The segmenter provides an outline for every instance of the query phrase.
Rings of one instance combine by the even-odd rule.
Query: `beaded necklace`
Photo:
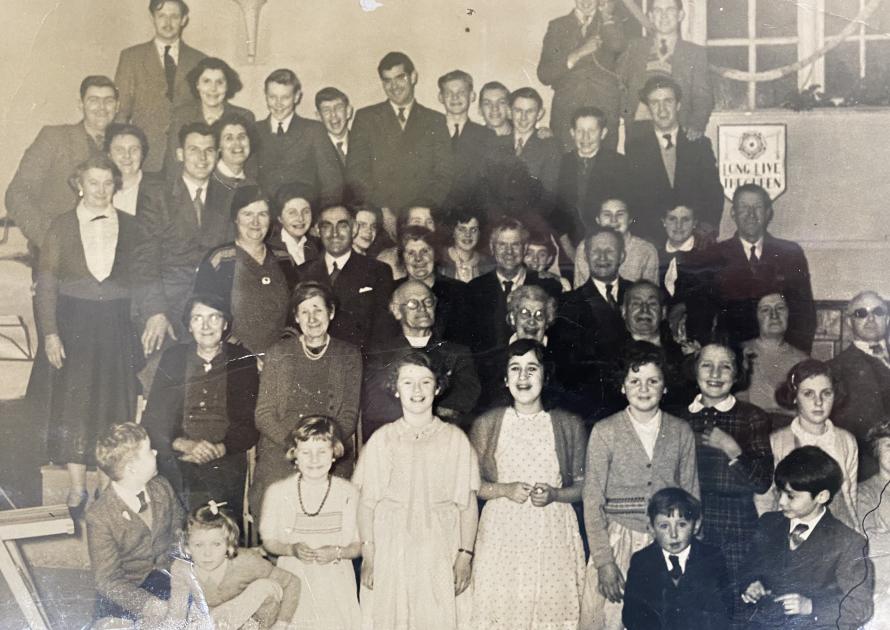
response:
[[[325,493],[319,505],[318,509],[314,512],[307,511],[304,505],[303,501],[301,485],[302,473],[298,473],[297,483],[298,491],[298,498],[300,507],[304,514],[309,517],[314,517],[320,514],[327,500],[332,484],[332,475],[328,474],[328,481]]]

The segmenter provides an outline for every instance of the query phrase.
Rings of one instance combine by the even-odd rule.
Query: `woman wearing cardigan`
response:
[[[507,351],[506,383],[513,400],[512,406],[493,409],[478,417],[471,431],[471,441],[479,456],[482,481],[479,497],[487,501],[482,513],[477,536],[474,575],[473,627],[481,629],[546,628],[576,628],[578,623],[584,575],[584,553],[576,514],[571,504],[581,500],[586,440],[581,420],[576,416],[558,409],[545,411],[541,397],[545,380],[544,347],[536,340],[522,339],[511,344]]]
[[[256,358],[243,347],[224,340],[232,322],[226,305],[220,296],[195,294],[186,303],[184,323],[194,340],[169,347],[162,354],[149,396],[142,422],[157,453],[159,473],[166,476],[188,510],[211,501],[226,502],[233,514],[241,514],[247,461],[245,452],[257,443],[258,433],[253,422],[259,384]]]
[[[334,474],[349,480],[355,459],[354,437],[357,423],[362,375],[361,353],[356,346],[329,336],[328,328],[335,315],[334,297],[329,285],[308,281],[299,283],[292,294],[292,310],[301,334],[286,337],[268,349],[260,382],[260,391],[256,414],[256,425],[260,432],[254,481],[250,493],[250,501],[257,517],[265,490],[271,483],[289,476],[294,472],[286,454],[292,443],[290,433],[304,417],[322,415],[333,418],[346,451],[332,469]]]

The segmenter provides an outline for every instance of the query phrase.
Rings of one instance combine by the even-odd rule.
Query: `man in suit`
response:
[[[318,190],[318,198],[322,204],[341,203],[343,191],[343,174],[336,150],[328,138],[325,128],[320,122],[301,117],[294,112],[302,97],[301,84],[296,74],[288,69],[279,69],[272,72],[265,80],[265,97],[270,116],[256,123],[254,128],[258,146],[255,153],[258,172],[257,180],[266,195],[274,196],[282,185],[292,182],[298,182]]]
[[[476,358],[478,374],[483,382],[490,382],[503,374],[502,366],[496,365],[500,350],[506,347],[513,332],[508,322],[507,299],[511,292],[525,285],[538,285],[555,298],[561,293],[561,286],[558,280],[541,278],[537,273],[525,266],[524,259],[529,233],[525,226],[514,219],[504,219],[493,228],[490,239],[491,252],[496,262],[496,269],[480,276],[470,282],[467,289],[467,300],[470,322],[470,333],[471,347]],[[480,404],[485,404],[494,393],[486,390],[480,400]]]
[[[402,414],[400,402],[393,397],[385,385],[391,376],[391,367],[400,355],[412,349],[417,349],[431,356],[443,369],[448,379],[447,387],[436,396],[436,415],[468,430],[472,411],[481,392],[481,387],[469,348],[444,339],[435,332],[436,316],[436,298],[431,289],[423,282],[409,278],[395,289],[388,308],[400,326],[398,334],[379,340],[370,353],[370,360],[366,372],[363,400],[363,438],[366,442],[371,434],[383,424],[396,420]]]
[[[354,252],[351,247],[355,228],[353,217],[344,206],[329,206],[321,211],[318,217],[317,225],[324,252],[320,258],[305,263],[297,269],[300,281],[311,280],[322,282],[331,286],[338,303],[336,316],[331,324],[330,333],[335,337],[353,344],[366,352],[372,344],[385,338],[392,331],[388,305],[393,289],[393,281],[390,269],[383,263]]]
[[[136,298],[138,319],[145,325],[142,335],[143,349],[146,355],[161,349],[166,339],[185,340],[187,334],[182,319],[183,310],[193,286],[197,267],[208,251],[230,240],[231,228],[230,209],[224,205],[229,196],[224,187],[211,177],[217,158],[217,147],[211,128],[201,121],[184,126],[180,132],[180,146],[177,150],[177,158],[182,164],[181,175],[173,180],[153,182],[140,191],[137,219],[145,233],[145,242],[136,252],[135,275],[147,289]]]
[[[498,81],[492,81],[483,85],[479,93],[479,109],[486,126],[498,136],[505,136],[512,134],[512,125],[510,117],[509,98],[510,92],[508,88]]]
[[[639,120],[648,120],[651,116],[645,104],[638,102],[636,96],[649,77],[658,74],[670,76],[677,82],[686,98],[679,114],[679,121],[689,140],[695,140],[704,134],[715,103],[709,78],[708,61],[706,48],[681,39],[680,26],[685,16],[682,0],[653,0],[649,3],[647,16],[655,29],[644,38],[637,38],[630,41],[626,50],[619,61],[619,73],[626,87],[622,113],[629,134],[633,133],[633,122]]]
[[[684,205],[694,208],[699,222],[699,230],[716,236],[723,212],[724,198],[711,141],[705,135],[691,141],[678,120],[684,94],[678,83],[670,77],[660,75],[649,78],[639,95],[651,114],[652,122],[640,122],[639,133],[631,134],[626,140],[625,151],[630,162],[637,194],[637,234],[653,242],[660,242],[663,236],[660,222],[666,208]]]
[[[628,161],[624,156],[602,144],[608,133],[605,114],[600,109],[593,107],[581,107],[573,113],[570,132],[574,145],[574,150],[563,155],[559,168],[559,176],[557,188],[557,204],[552,222],[561,244],[570,259],[574,259],[577,246],[594,227],[604,201],[611,198],[630,199],[632,191],[631,173]]]
[[[587,419],[588,423],[605,416],[613,410],[615,395],[609,382],[610,366],[628,335],[620,309],[631,283],[620,276],[618,270],[625,257],[623,236],[612,228],[598,227],[586,239],[585,244],[591,276],[583,285],[561,297],[553,333],[555,356],[559,357],[557,368],[558,381],[566,388],[565,399],[567,406]]]
[[[315,98],[316,111],[327,132],[329,140],[336,150],[342,173],[345,178],[346,157],[349,150],[349,124],[353,117],[354,111],[346,94],[335,87],[325,87],[317,92]]]
[[[785,296],[789,309],[789,320],[786,341],[807,353],[811,350],[816,327],[816,315],[806,255],[798,244],[772,236],[766,229],[773,216],[772,202],[766,190],[755,184],[744,184],[734,192],[731,213],[737,227],[737,233],[730,239],[717,243],[708,258],[713,274],[712,288],[720,310],[721,325],[735,342],[741,342],[758,336],[759,330],[756,315],[757,301],[766,294],[777,292]]]
[[[113,82],[106,76],[90,75],[83,80],[80,87],[80,106],[84,117],[79,123],[43,127],[34,141],[25,152],[17,170],[7,189],[5,199],[7,211],[28,241],[29,251],[35,256],[53,219],[73,209],[77,203],[77,196],[69,181],[78,165],[91,156],[104,154],[104,137],[106,128],[113,120],[119,105],[118,91]]]
[[[843,386],[844,394],[832,411],[831,418],[836,425],[851,432],[856,437],[859,448],[859,480],[866,480],[878,471],[877,461],[866,439],[869,429],[890,419],[890,354],[888,354],[887,335],[890,317],[886,301],[874,291],[864,291],[855,296],[847,306],[845,316],[853,338],[852,343],[830,362],[833,373]]]
[[[438,78],[439,93],[438,98],[444,107],[447,126],[451,139],[452,153],[455,167],[453,184],[445,203],[447,209],[463,206],[472,206],[477,199],[480,177],[484,167],[486,154],[490,149],[490,142],[495,138],[495,133],[486,127],[470,120],[468,114],[471,105],[476,99],[472,76],[463,70],[453,70]]]
[[[572,143],[569,131],[573,112],[583,106],[594,106],[606,113],[608,133],[606,145],[614,149],[617,145],[621,91],[619,78],[615,72],[619,56],[626,47],[622,24],[616,17],[616,0],[575,0],[575,7],[568,15],[555,19],[548,24],[537,70],[538,80],[554,89],[550,126],[566,151],[571,150]]]
[[[378,63],[378,72],[387,100],[361,109],[356,114],[350,138],[351,145],[347,158],[347,184],[359,200],[383,208],[385,225],[394,222],[396,209],[420,204],[441,207],[450,191],[453,179],[453,162],[449,136],[444,116],[417,103],[414,95],[418,74],[411,59],[402,52],[390,52]]]
[[[152,149],[142,166],[146,172],[161,171],[168,132],[173,110],[194,100],[194,96],[186,78],[189,73],[206,54],[182,42],[182,33],[189,21],[189,8],[184,0],[149,0],[149,9],[156,35],[151,41],[125,49],[121,52],[115,76],[115,83],[120,91],[120,108],[117,121],[134,124],[143,130]]]

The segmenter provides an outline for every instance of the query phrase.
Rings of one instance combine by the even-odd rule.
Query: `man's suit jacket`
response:
[[[671,77],[679,84],[682,91],[682,105],[678,114],[681,127],[698,131],[704,133],[715,103],[712,88],[710,83],[707,51],[705,47],[680,39],[675,44],[671,65]],[[646,71],[647,60],[653,45],[653,37],[632,39],[619,60],[618,70],[626,87],[622,110],[628,129],[634,118],[640,104],[639,93],[652,73]]]
[[[451,137],[451,143],[454,166],[454,177],[453,184],[445,203],[445,208],[470,207],[478,202],[487,156],[491,150],[495,135],[493,131],[468,119],[457,138]]]
[[[845,396],[832,410],[831,419],[837,426],[849,431],[856,437],[859,449],[859,480],[866,480],[878,471],[877,462],[866,440],[867,433],[870,428],[887,420],[890,415],[890,369],[879,359],[864,352],[852,344],[830,362],[834,376],[843,384]]]
[[[633,554],[627,574],[622,615],[622,620],[627,630],[729,630],[733,596],[725,560],[719,548],[701,542],[693,537],[691,541],[691,547],[683,575],[675,584],[669,573],[661,547],[656,542]]]
[[[120,55],[114,81],[120,93],[120,103],[117,120],[139,126],[146,135],[150,149],[142,168],[148,172],[160,171],[163,164],[165,146],[173,110],[178,106],[196,100],[186,79],[187,75],[206,54],[189,46],[181,40],[179,44],[179,56],[176,71],[172,101],[166,97],[167,87],[164,68],[154,40],[123,49]]]
[[[724,206],[724,194],[717,168],[716,160],[710,140],[704,136],[694,141],[689,141],[682,126],[677,135],[674,183],[672,187],[662,159],[660,140],[651,122],[640,122],[641,132],[627,138],[625,152],[630,162],[635,187],[637,191],[634,233],[653,242],[661,242],[665,236],[661,220],[666,210],[681,204],[693,207],[698,221],[709,224],[714,229],[719,228]]]
[[[230,198],[230,191],[212,176],[208,181],[203,213],[199,226],[191,196],[181,176],[172,180],[156,182],[141,189],[138,203],[137,219],[145,233],[145,242],[136,252],[135,274],[139,282],[153,288],[136,297],[138,314],[143,321],[154,314],[165,313],[170,322],[178,332],[183,332],[180,320],[185,303],[192,289],[197,268],[203,258],[210,250],[231,240],[231,224],[229,207],[223,207]]]
[[[26,149],[18,168],[6,191],[5,202],[8,213],[19,227],[33,248],[39,248],[53,219],[73,208],[77,202],[77,194],[69,182],[79,164],[91,156],[104,154],[104,149],[96,145],[81,123],[43,127],[32,144]]]
[[[758,336],[759,332],[756,316],[757,303],[762,296],[774,292],[783,293],[788,304],[789,321],[785,340],[808,354],[811,350],[816,327],[816,315],[807,260],[801,247],[794,242],[776,238],[768,233],[764,236],[762,253],[759,263],[752,269],[748,256],[738,235],[716,244],[711,251],[713,255],[709,257],[713,278],[713,285],[720,310],[721,327],[738,343]]]
[[[312,187],[318,196],[320,204],[341,203],[343,192],[343,174],[337,151],[331,142],[323,125],[319,122],[295,115],[283,137],[273,133],[269,117],[257,122],[254,128],[257,145],[254,151],[258,172],[258,183],[267,195],[273,196],[284,183],[298,182]]]
[[[860,627],[871,617],[873,608],[874,570],[868,556],[868,545],[866,539],[837,520],[828,510],[822,517],[806,540],[793,552],[789,546],[790,521],[780,512],[766,512],[759,520],[740,574],[739,588],[742,593],[752,583],[759,580],[774,597],[795,592],[812,600],[813,615],[805,617],[789,618],[783,614],[780,604],[774,603],[768,595],[755,606],[749,605],[745,616],[750,619],[750,628],[796,628],[812,630],[853,630]]]
[[[147,526],[140,516],[126,505],[112,486],[108,486],[86,513],[87,538],[92,569],[98,594],[134,614],[139,614],[151,597],[147,591],[139,588],[140,583],[154,570],[168,570],[179,541],[179,533],[184,526],[185,514],[168,481],[157,475],[146,485],[151,511],[151,528]]]
[[[352,126],[347,161],[347,185],[358,200],[393,210],[411,205],[442,206],[451,188],[454,175],[454,167],[449,135],[443,115],[414,102],[404,130],[401,127],[391,104],[388,101],[363,108],[357,112]]]
[[[595,106],[601,109],[606,115],[609,132],[604,142],[613,149],[617,146],[619,114],[621,103],[621,90],[618,76],[614,74],[619,56],[627,46],[620,17],[612,24],[603,24],[599,11],[588,28],[587,37],[582,35],[581,24],[573,11],[548,23],[536,75],[540,81],[554,90],[551,112],[550,126],[566,151],[571,150],[573,144],[569,134],[572,115],[577,108],[584,106]],[[580,60],[570,70],[567,65],[568,55],[592,37],[601,37],[602,45],[593,55],[589,55]]]
[[[337,301],[337,311],[330,327],[330,334],[365,351],[375,342],[385,338],[392,330],[388,306],[393,290],[392,274],[388,266],[368,257],[352,252],[332,288]],[[300,281],[313,280],[332,286],[323,255],[317,259],[305,263],[296,269]]]
[[[584,172],[582,168],[582,158],[574,151],[563,155],[559,167],[559,174],[557,190],[557,206],[552,220],[553,226],[558,234],[567,234],[573,244],[577,245],[595,226],[602,202],[609,198],[615,197],[623,199],[633,208],[632,198],[634,190],[630,165],[625,156],[602,146],[593,158],[589,158],[590,164],[586,171],[586,184],[581,180]]]

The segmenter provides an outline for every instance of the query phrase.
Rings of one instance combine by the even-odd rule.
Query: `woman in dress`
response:
[[[364,447],[352,482],[360,488],[359,527],[363,548],[361,603],[364,628],[378,630],[404,629],[443,630],[470,627],[471,602],[467,590],[471,580],[471,569],[478,514],[476,495],[479,488],[479,473],[476,455],[466,436],[460,428],[442,421],[433,415],[434,396],[444,385],[443,378],[429,356],[412,350],[394,363],[389,390],[401,401],[403,417],[376,430]]]
[[[330,474],[334,461],[345,454],[335,421],[325,416],[308,416],[291,432],[288,458],[294,462],[296,473],[269,486],[264,496],[260,532],[265,549],[278,556],[278,567],[289,571],[299,577],[301,588],[298,606],[289,628],[293,630],[360,630],[361,618],[355,585],[355,574],[350,560],[361,555],[361,545],[357,528],[358,490],[347,480]]]
[[[81,199],[75,209],[53,220],[41,247],[37,275],[36,308],[46,356],[51,368],[51,411],[48,435],[50,460],[67,466],[69,477],[67,503],[75,516],[80,516],[86,503],[86,466],[94,463],[96,437],[113,425],[134,419],[139,388],[136,374],[143,364],[139,343],[130,319],[132,264],[139,231],[134,218],[115,209],[112,204],[113,195],[120,185],[120,173],[111,160],[104,155],[90,158],[77,167],[74,178]]]
[[[229,307],[232,317],[231,337],[250,351],[262,357],[267,348],[279,339],[288,323],[288,309],[291,291],[296,282],[295,268],[287,252],[266,245],[265,240],[271,221],[269,204],[257,186],[244,186],[236,190],[231,208],[236,234],[235,241],[211,250],[199,267],[195,283],[195,292],[219,295]]]
[[[184,323],[193,340],[169,347],[163,352],[152,384],[142,422],[157,453],[158,471],[168,479],[188,511],[212,500],[226,502],[233,514],[241,515],[247,463],[245,452],[257,443],[258,435],[254,422],[259,380],[256,358],[243,347],[225,339],[231,327],[231,316],[223,299],[213,294],[195,294],[186,303]]]
[[[292,474],[292,467],[285,455],[293,444],[290,438],[291,431],[306,417],[320,415],[331,417],[336,424],[345,450],[334,466],[334,474],[348,479],[352,472],[355,454],[355,432],[357,423],[362,375],[361,354],[357,347],[328,335],[328,328],[336,313],[333,293],[327,285],[311,281],[299,283],[293,292],[291,312],[295,315],[300,333],[286,337],[269,348],[260,381],[260,392],[256,412],[256,424],[261,434],[257,449],[257,466],[249,498],[257,516],[265,489],[272,483]]]
[[[480,213],[470,209],[462,209],[454,213],[454,225],[452,231],[452,244],[446,249],[445,254],[440,262],[440,271],[442,275],[467,283],[475,278],[492,270],[495,266],[492,257],[478,250],[482,227],[480,223]]]
[[[113,204],[115,208],[132,216],[136,214],[139,195],[145,176],[142,170],[142,165],[148,153],[148,143],[144,132],[138,127],[134,125],[118,123],[112,123],[106,128],[105,139],[105,150],[111,160],[121,173],[121,187],[114,193]]]
[[[542,393],[546,378],[543,346],[533,339],[521,339],[508,346],[506,380],[512,400],[512,406],[492,409],[476,419],[470,438],[479,457],[482,481],[478,497],[487,501],[481,515],[477,539],[473,581],[474,586],[473,629],[525,629],[574,630],[578,625],[584,576],[584,554],[577,516],[571,504],[581,501],[586,440],[581,418],[559,409],[546,410],[542,402]]]
[[[239,74],[221,59],[213,57],[205,57],[188,73],[186,80],[195,99],[178,107],[173,111],[169,128],[163,171],[168,174],[175,172],[176,166],[176,150],[179,146],[178,135],[181,128],[188,123],[203,122],[211,125],[228,113],[236,113],[252,125],[256,119],[250,110],[234,105],[229,102],[243,87]]]

